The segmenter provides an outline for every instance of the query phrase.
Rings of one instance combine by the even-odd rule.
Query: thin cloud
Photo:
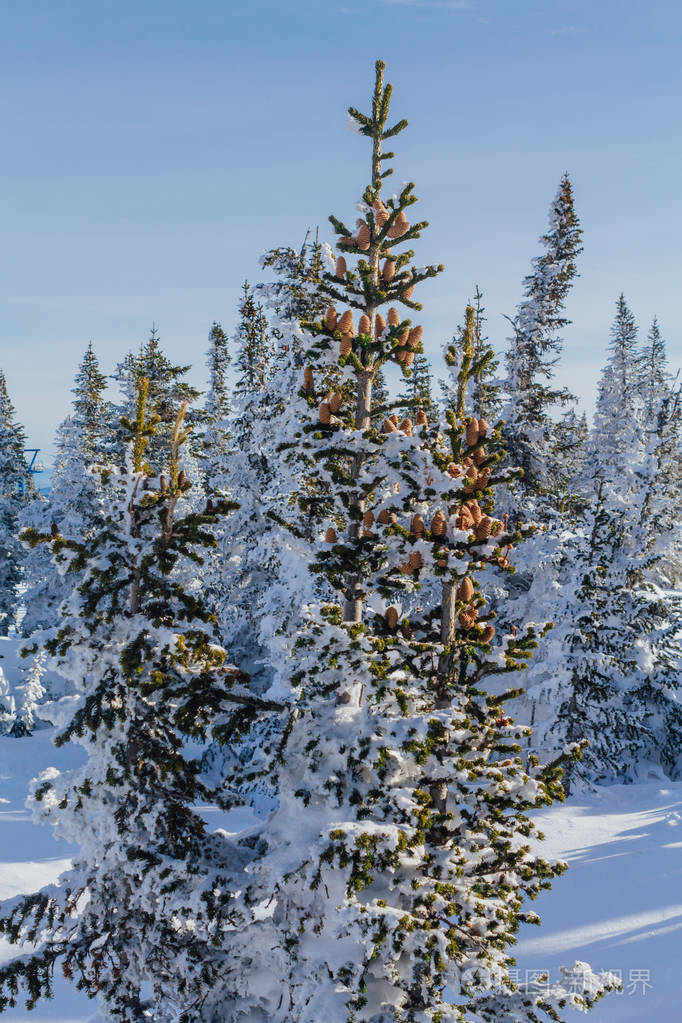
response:
[[[464,10],[469,9],[473,6],[472,0],[382,0],[382,2],[396,6],[411,7],[425,9],[427,8],[436,9]]]
[[[562,26],[562,27],[552,30],[551,34],[554,36],[581,34],[586,31],[583,27],[575,26]]]

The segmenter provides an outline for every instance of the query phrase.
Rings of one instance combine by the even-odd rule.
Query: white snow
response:
[[[621,971],[624,993],[608,995],[590,1014],[591,1023],[640,1023],[647,1018],[660,1023],[676,1023],[680,1016],[678,982],[682,920],[682,782],[673,784],[654,783],[603,788],[590,797],[581,796],[537,814],[547,838],[542,847],[545,855],[568,860],[569,870],[532,906],[542,917],[542,927],[525,927],[516,950],[520,980],[526,980],[526,971],[549,972],[551,983],[559,978],[559,966],[586,959],[594,968]],[[53,838],[50,829],[34,824],[23,805],[31,777],[50,766],[72,767],[81,753],[77,747],[57,749],[52,745],[53,730],[42,730],[28,738],[0,737],[0,898],[34,890],[55,879],[68,864],[71,848]],[[41,1003],[29,1017],[21,1005],[5,1014],[2,1023],[83,1023],[96,1018],[96,1005],[57,976],[54,1001]],[[208,807],[202,808],[213,827],[239,828],[245,823]],[[12,954],[6,944],[0,944],[0,962]]]

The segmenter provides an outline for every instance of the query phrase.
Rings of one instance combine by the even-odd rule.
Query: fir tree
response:
[[[18,539],[19,518],[22,508],[33,495],[34,488],[24,456],[25,438],[23,429],[16,419],[15,411],[9,396],[4,372],[0,371],[0,635],[7,635],[10,627],[14,624],[19,606],[19,586],[22,580],[23,552]]]
[[[644,415],[648,423],[652,422],[657,414],[661,403],[670,391],[672,381],[668,368],[665,339],[663,339],[657,319],[654,317],[647,339],[647,343],[640,354],[640,387],[644,409]]]
[[[406,378],[403,392],[397,397],[397,406],[404,416],[414,416],[421,409],[427,417],[433,419],[436,413],[436,408],[432,395],[432,377],[428,358],[422,353],[416,353],[409,377]]]
[[[646,439],[642,428],[641,399],[639,388],[640,355],[637,345],[637,325],[621,293],[616,305],[616,314],[611,330],[610,354],[599,383],[591,446],[591,463],[598,462],[601,477],[617,484],[621,489],[632,490],[638,487],[633,475],[635,467],[641,463]]]
[[[451,342],[445,345],[443,349],[448,372],[446,377],[439,381],[445,408],[457,408],[458,390],[461,379],[462,360],[468,359],[466,407],[468,411],[474,410],[486,420],[493,421],[499,414],[501,405],[500,394],[500,385],[495,378],[498,362],[484,332],[484,325],[486,321],[482,291],[476,286],[474,300],[467,305],[468,318],[464,326],[459,326]]]
[[[85,541],[102,521],[105,497],[100,474],[93,470],[99,465],[108,462],[115,444],[115,436],[111,428],[111,407],[104,397],[106,379],[99,369],[98,361],[90,342],[79,367],[75,379],[73,411],[59,426],[56,436],[56,457],[53,477],[48,500],[38,497],[26,510],[22,517],[22,525],[46,532],[55,521],[69,538]],[[74,581],[68,574],[58,570],[46,549],[41,545],[26,553],[26,577],[25,612],[21,629],[27,637],[37,629],[48,629],[57,625],[59,608]]]
[[[199,596],[182,585],[185,572],[213,544],[213,524],[229,506],[209,504],[198,514],[186,506],[185,495],[191,484],[179,466],[179,449],[186,439],[182,406],[170,439],[169,478],[154,476],[145,459],[158,419],[146,412],[147,380],[139,378],[136,416],[123,424],[131,439],[125,466],[108,466],[110,499],[103,525],[87,544],[64,538],[55,528],[48,536],[31,529],[24,534],[27,544],[48,543],[56,558],[65,559],[82,580],[63,608],[63,626],[47,646],[53,662],[72,679],[81,696],[72,719],[56,742],[78,742],[89,755],[83,768],[61,775],[51,768],[37,779],[32,800],[61,836],[78,843],[80,852],[58,883],[28,897],[21,896],[3,905],[0,932],[23,952],[0,969],[0,1009],[14,1005],[23,989],[29,1008],[50,993],[55,966],[89,995],[102,997],[108,1017],[130,1023],[146,1020],[198,1020],[202,1005],[226,965],[219,938],[234,916],[226,879],[236,863],[224,833],[209,834],[194,804],[210,798],[185,739],[202,740],[216,720],[235,678]],[[25,951],[28,942],[39,945],[33,953]]]
[[[267,251],[260,262],[264,269],[272,269],[277,279],[271,283],[259,285],[257,291],[263,295],[268,306],[273,309],[279,321],[300,323],[320,316],[324,310],[325,299],[319,287],[326,264],[329,259],[331,250],[320,242],[317,231],[314,242],[309,242],[309,231],[299,252],[290,247],[280,247]],[[279,337],[279,331],[275,327],[275,334]]]
[[[114,410],[117,424],[121,416],[134,417],[139,380],[148,379],[148,407],[151,415],[158,416],[162,425],[168,431],[175,421],[178,411],[186,401],[190,407],[198,398],[201,393],[182,379],[191,367],[173,364],[162,351],[157,330],[153,324],[149,338],[140,348],[137,354],[130,352],[116,370],[114,377],[123,395],[123,403]],[[146,458],[156,473],[167,468],[168,453],[160,432],[151,437]],[[127,438],[126,429],[118,429],[119,439],[116,453],[123,460]],[[187,422],[193,426],[201,422],[202,415],[190,409]],[[189,449],[182,451],[186,470]]]
[[[101,373],[98,360],[90,341],[75,378],[75,386],[72,392],[75,396],[73,403],[73,421],[82,433],[81,446],[88,463],[92,465],[102,459],[105,436],[110,438],[109,429],[111,414],[110,407],[104,396],[106,385],[106,377]]]
[[[245,281],[242,288],[243,295],[240,305],[240,322],[235,339],[238,352],[236,363],[239,373],[235,386],[235,396],[242,396],[264,391],[271,368],[273,356],[273,345],[269,330],[267,318],[262,305],[256,301],[253,291]]]
[[[209,387],[205,402],[205,408],[207,424],[203,440],[204,449],[203,458],[203,468],[209,490],[213,482],[222,471],[224,460],[230,450],[229,420],[232,412],[228,370],[231,360],[227,338],[221,324],[214,322],[209,333],[209,349],[207,355],[207,364],[209,371]]]
[[[388,158],[381,143],[406,127],[402,121],[387,129],[390,93],[379,61],[371,116],[350,110],[352,124],[372,141],[372,178],[363,196],[363,217],[354,236],[338,218],[331,218],[338,235],[339,263],[323,282],[330,299],[351,306],[339,316],[333,305],[312,329],[296,410],[301,422],[288,445],[305,445],[334,503],[331,516],[317,543],[313,571],[323,577],[333,599],[308,607],[308,620],[292,651],[285,727],[271,750],[270,767],[279,774],[279,806],[260,831],[244,900],[254,916],[245,927],[227,935],[233,966],[213,1018],[231,1021],[254,1016],[297,1023],[393,1020],[407,1022],[444,1019],[537,1023],[542,1014],[556,1021],[561,1005],[589,1006],[609,981],[580,963],[550,990],[514,989],[507,949],[522,921],[538,919],[522,906],[563,869],[532,853],[525,840],[534,828],[526,812],[560,794],[558,762],[543,769],[519,756],[519,730],[503,712],[505,695],[488,695],[481,686],[485,677],[523,666],[538,638],[530,624],[497,639],[475,575],[489,563],[510,571],[509,552],[520,537],[494,516],[493,486],[510,475],[500,468],[500,432],[456,409],[443,425],[387,417],[380,431],[371,427],[373,377],[389,358],[408,369],[422,332],[391,305],[386,323],[378,309],[392,301],[418,311],[411,289],[440,268],[409,266],[413,253],[395,250],[419,236],[426,223],[410,224],[405,213],[415,201],[412,184],[385,202],[380,195]],[[344,368],[343,387],[330,396],[320,385],[330,365]],[[418,588],[430,598],[407,614],[402,601]],[[355,269],[347,268],[346,253],[359,257]],[[584,981],[579,995],[571,982]],[[258,908],[273,906],[268,918]]]
[[[506,422],[505,437],[511,463],[524,470],[523,491],[527,494],[551,493],[553,485],[555,434],[552,417],[554,408],[573,399],[569,392],[552,384],[556,363],[563,347],[560,333],[570,322],[563,313],[568,292],[577,273],[576,259],[581,250],[581,230],[574,206],[570,179],[564,174],[550,211],[548,232],[540,239],[546,251],[533,260],[533,271],[524,281],[525,297],[512,321],[514,331],[506,358],[507,374],[505,386],[508,402],[503,414]]]

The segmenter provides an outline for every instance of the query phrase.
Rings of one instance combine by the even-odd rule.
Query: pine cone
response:
[[[458,620],[459,622],[465,630],[471,629],[476,623],[478,619],[478,612],[474,609],[461,612],[458,616]]]
[[[395,220],[388,232],[388,237],[392,239],[397,239],[403,236],[409,229],[409,224],[406,218],[404,211],[401,210]]]
[[[423,536],[424,530],[424,518],[419,514],[414,514],[411,520],[410,532],[417,537]]]
[[[482,517],[476,527],[475,533],[478,540],[483,541],[488,539],[491,533],[492,520],[487,515]]]
[[[181,490],[185,486],[186,480],[186,475],[184,470],[181,470],[178,475],[178,486]]]
[[[399,428],[404,434],[408,436],[412,436],[412,420],[408,417],[401,422]]]
[[[478,448],[473,455],[473,461],[476,466],[480,466],[486,459],[487,455],[485,448]]]
[[[347,356],[352,351],[353,345],[352,340],[352,336],[348,334],[344,334],[340,341],[340,356]]]
[[[371,323],[369,318],[366,314],[362,314],[359,320],[358,325],[358,334],[371,335]]]
[[[470,514],[474,523],[477,524],[482,518],[483,514],[477,501],[476,500],[472,500],[467,502],[466,507]]]
[[[355,331],[353,319],[353,314],[351,310],[346,310],[342,315],[338,321],[337,327],[344,335],[346,334],[352,337],[355,337]]]
[[[478,442],[479,436],[478,421],[475,419],[471,419],[467,422],[466,431],[466,441],[469,446],[473,446]]]
[[[344,278],[347,272],[347,264],[344,256],[340,255],[336,261],[336,277],[340,279]]]
[[[392,630],[395,629],[398,623],[399,617],[398,611],[396,607],[392,606],[385,611],[385,619],[387,627]]]
[[[393,424],[397,427],[399,422],[399,417],[397,414],[393,414],[388,417]]]
[[[401,321],[400,315],[395,307],[391,307],[388,311],[388,324],[395,327],[399,325]]]
[[[471,601],[475,592],[475,588],[473,582],[469,577],[465,576],[458,585],[456,592],[457,599],[467,603]]]
[[[379,514],[378,518],[378,522],[384,525],[392,524],[396,522],[396,517],[394,513],[384,508]]]
[[[355,247],[356,245],[356,241],[354,237],[350,236],[343,236],[339,238],[339,244],[342,244]]]
[[[402,296],[406,299],[410,300],[414,292],[414,285],[411,285],[403,291]]]
[[[411,572],[418,571],[422,567],[423,563],[422,557],[419,551],[415,551],[410,554],[408,562]]]
[[[418,325],[409,330],[407,342],[409,346],[412,350],[415,350],[421,342],[423,334],[423,326]]]
[[[416,426],[428,426],[428,420],[426,415],[423,409],[419,409],[416,415]]]
[[[303,380],[303,388],[306,393],[311,393],[314,389],[314,382],[313,371],[309,366],[304,369]]]
[[[367,510],[364,514],[362,519],[363,525],[366,529],[370,529],[374,523],[374,515],[371,510]]]
[[[398,566],[400,573],[404,575],[411,574],[412,570],[411,566],[409,562],[403,563]]]
[[[403,346],[407,345],[410,331],[408,327],[404,327],[397,336],[396,334],[399,346]]]
[[[490,643],[495,634],[495,628],[491,625],[486,625],[480,634],[480,640],[484,643]]]
[[[331,418],[331,410],[329,402],[325,401],[320,404],[319,409],[319,422],[324,425],[330,424]]]
[[[337,313],[334,307],[328,307],[325,317],[325,324],[328,330],[333,331],[335,330],[338,322],[338,318]]]
[[[462,474],[460,467],[455,463],[451,462],[447,467],[447,471],[449,475],[453,478],[459,478]]]
[[[375,319],[375,327],[376,337],[379,338],[383,333],[386,327],[386,321],[384,317],[379,313],[377,313]]]
[[[333,544],[337,542],[338,538],[336,532],[332,526],[327,528],[325,536],[325,542]]]
[[[414,352],[405,349],[404,353],[404,357],[400,360],[405,368],[410,368],[413,363],[414,359]]]
[[[382,273],[382,277],[384,281],[389,282],[394,278],[395,274],[395,262],[390,259],[386,259],[383,265]]]
[[[386,418],[382,426],[382,433],[387,434],[391,433],[396,432],[396,427],[390,418]]]
[[[489,426],[485,419],[482,418],[478,420],[478,429],[479,439],[485,437],[489,429]]]
[[[362,251],[367,251],[370,246],[371,237],[369,228],[365,221],[361,221],[357,235],[357,246]]]
[[[445,516],[441,510],[438,510],[433,517],[431,524],[431,532],[434,537],[442,537],[446,535],[447,527],[447,521]]]
[[[382,229],[389,218],[389,212],[381,200],[377,198],[373,204],[373,210],[375,223],[380,230]]]
[[[166,477],[162,474],[160,477],[160,488],[161,492],[165,492],[167,488],[167,484]]]
[[[490,479],[491,472],[489,467],[482,470],[479,474],[477,483],[480,489],[486,487]]]
[[[343,397],[340,391],[336,391],[331,397],[328,402],[330,408],[331,414],[336,414],[339,410],[343,402]]]

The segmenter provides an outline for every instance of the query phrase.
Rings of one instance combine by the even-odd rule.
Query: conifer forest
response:
[[[113,354],[90,342],[76,368],[68,413],[57,430],[54,475],[41,491],[7,377],[0,372],[0,799],[0,835],[0,1020],[91,1020],[142,1023],[561,1023],[588,1009],[594,1022],[676,1019],[667,968],[638,939],[665,931],[672,964],[679,956],[681,843],[674,841],[682,804],[682,412],[678,368],[667,361],[665,323],[638,324],[623,293],[604,298],[614,312],[592,417],[558,380],[573,284],[581,270],[584,236],[569,174],[549,182],[537,210],[538,247],[506,322],[505,350],[489,344],[485,281],[475,281],[448,338],[428,338],[421,322],[423,283],[435,294],[443,265],[422,265],[418,185],[404,181],[403,138],[399,68],[379,60],[364,81],[338,79],[339,107],[328,114],[345,130],[365,191],[329,195],[330,220],[281,245],[248,266],[232,322],[220,324],[207,309],[202,391],[164,349],[162,330]],[[664,837],[632,876],[623,857],[660,823]],[[13,819],[32,831],[25,853],[12,849]],[[666,989],[670,1000],[652,1014],[648,1005]]]

